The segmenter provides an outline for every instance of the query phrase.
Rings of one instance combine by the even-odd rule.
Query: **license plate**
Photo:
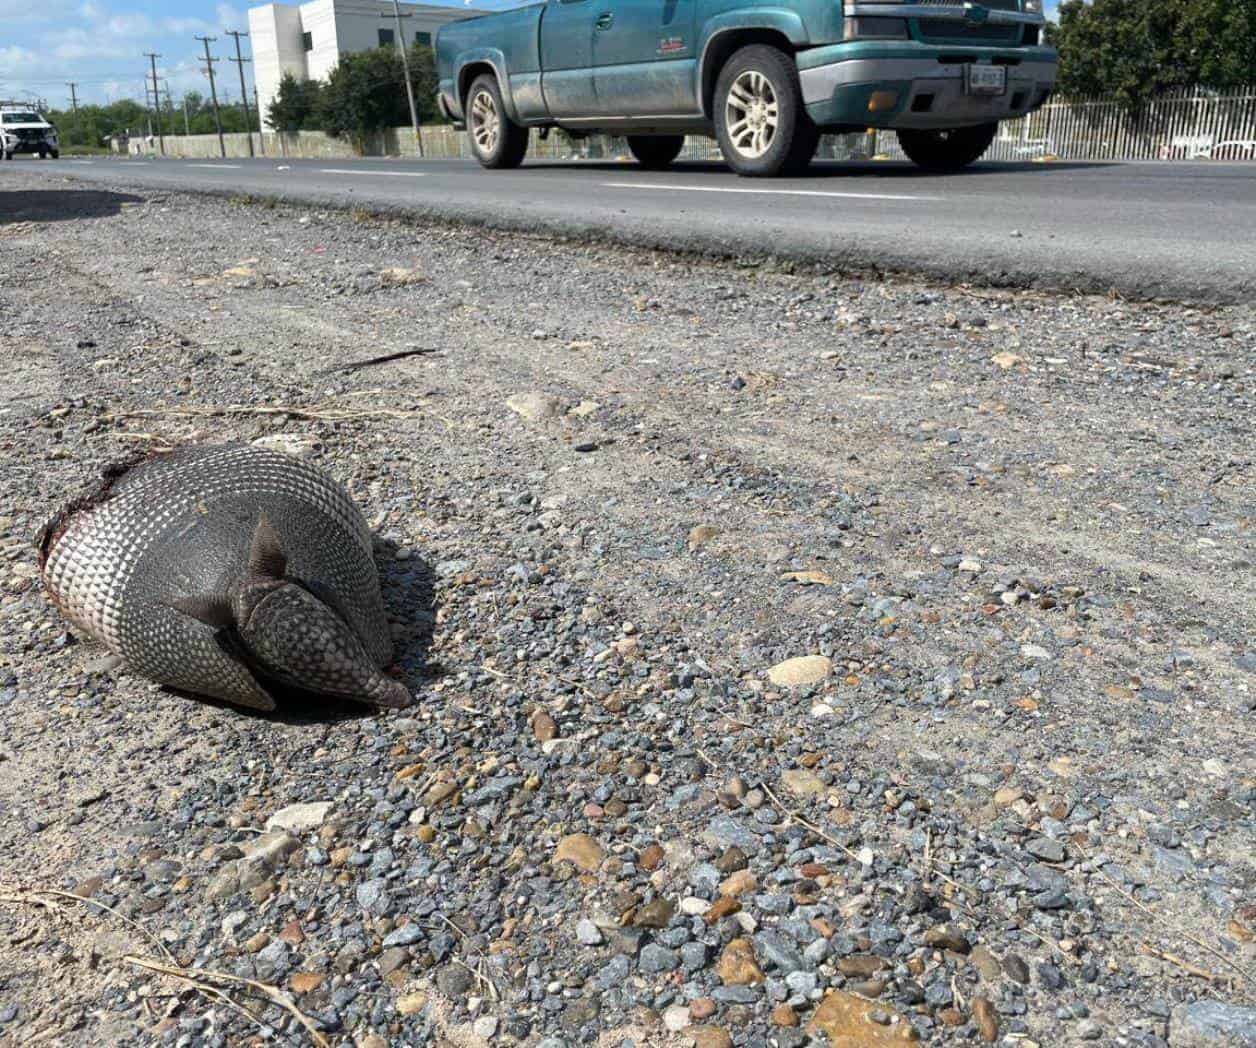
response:
[[[981,65],[969,63],[965,66],[966,76],[966,92],[973,95],[1002,95],[1006,89],[1006,77],[1007,71],[1005,66]]]

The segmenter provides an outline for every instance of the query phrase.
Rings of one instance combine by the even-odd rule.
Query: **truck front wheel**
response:
[[[925,170],[937,172],[952,172],[960,170],[980,158],[990,146],[997,132],[997,122],[961,128],[937,130],[901,130],[897,132],[900,145],[908,158]]]
[[[475,80],[467,94],[465,108],[467,129],[472,152],[482,166],[492,169],[515,168],[521,164],[528,146],[528,129],[513,122],[507,115],[496,78],[485,73]]]
[[[745,47],[735,52],[720,72],[716,87],[714,109],[717,139],[726,160],[737,174],[748,177],[770,177],[800,172],[811,162],[820,134],[806,112],[802,97],[797,68],[793,58],[776,47],[758,44]]]
[[[667,168],[677,158],[683,147],[685,139],[680,135],[654,136],[630,136],[627,137],[627,145],[640,166],[648,170],[661,170]]]

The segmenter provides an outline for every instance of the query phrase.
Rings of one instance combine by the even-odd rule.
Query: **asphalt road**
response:
[[[804,178],[768,181],[742,180],[718,165],[693,163],[658,174],[617,162],[536,162],[510,172],[488,172],[464,160],[162,160],[63,158],[59,161],[28,161],[50,174],[115,185],[278,196],[294,201],[399,211],[510,228],[607,237],[637,244],[737,255],[774,256],[824,262],[838,268],[904,271],[946,281],[1059,289],[1212,302],[1250,301],[1256,282],[1256,165],[1215,163],[981,163],[961,174],[937,177],[894,162],[817,163]]]

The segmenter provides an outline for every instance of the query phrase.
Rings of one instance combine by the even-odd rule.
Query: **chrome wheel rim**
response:
[[[763,156],[772,146],[778,126],[779,110],[777,96],[771,81],[763,74],[755,70],[747,70],[736,77],[729,89],[725,107],[725,121],[731,146],[743,157],[752,159]]]
[[[471,125],[473,138],[478,149],[482,154],[491,155],[496,147],[500,130],[500,119],[494,98],[487,89],[481,89],[474,94],[471,105]]]

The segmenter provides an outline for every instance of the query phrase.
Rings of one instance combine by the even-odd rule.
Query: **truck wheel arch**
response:
[[[704,38],[697,73],[703,115],[713,116],[713,96],[721,68],[737,50],[753,44],[766,44],[791,54],[809,41],[800,16],[794,11],[771,9],[758,11],[751,9],[730,13],[712,20],[703,29]]]
[[[518,117],[509,80],[504,74],[506,67],[504,56],[490,50],[486,50],[463,56],[459,61],[456,81],[457,101],[462,110],[463,119],[466,119],[466,98],[472,84],[477,77],[483,74],[492,75],[496,79],[504,108],[510,117],[517,121]]]

